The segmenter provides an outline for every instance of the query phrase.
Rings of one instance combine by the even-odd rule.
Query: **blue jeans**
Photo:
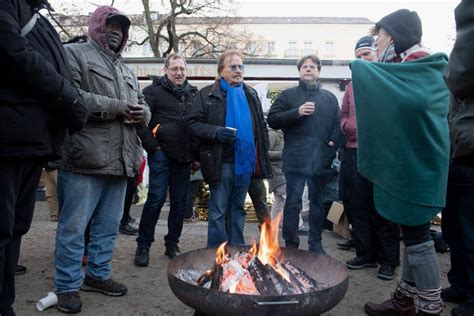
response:
[[[191,167],[191,163],[181,163],[167,158],[162,150],[158,148],[149,155],[148,162],[150,170],[149,188],[147,200],[144,206],[139,227],[139,234],[137,239],[138,247],[145,248],[149,248],[154,241],[155,228],[161,212],[161,209],[165,202],[167,193],[169,186],[170,200],[170,209],[168,217],[168,233],[164,238],[166,247],[175,246],[179,243],[179,239],[181,235],[186,207],[186,195],[190,177]]]
[[[235,174],[234,163],[223,163],[221,179],[218,184],[210,185],[210,195],[208,225],[208,247],[214,247],[219,245],[223,242],[228,241],[229,245],[241,245],[245,244],[243,233],[245,222],[245,218],[246,214],[244,210],[245,197],[248,189],[248,185],[240,186],[235,186],[234,182]],[[226,231],[226,220],[225,222],[226,212],[230,219],[229,231]]]
[[[58,174],[58,197],[60,208],[60,213],[56,236],[55,262],[56,268],[55,284],[57,293],[76,291],[80,288],[83,279],[82,266],[82,257],[84,253],[84,234],[90,220],[90,241],[88,245],[88,260],[86,270],[86,274],[93,279],[100,280],[108,280],[111,267],[110,263],[113,253],[120,220],[122,215],[127,182],[127,176],[93,175],[81,174],[60,170]]]
[[[286,246],[290,248],[298,248],[300,240],[298,236],[299,220],[299,216],[302,205],[302,195],[306,181],[308,185],[308,196],[310,204],[309,211],[309,231],[308,240],[309,250],[315,252],[324,253],[321,241],[321,236],[324,224],[325,216],[325,212],[323,204],[324,200],[324,189],[327,182],[327,176],[310,175],[303,175],[291,173],[286,173],[285,177],[287,181],[287,197],[285,205],[283,221],[283,229],[282,231]]]

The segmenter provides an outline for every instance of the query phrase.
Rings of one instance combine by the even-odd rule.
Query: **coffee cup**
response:
[[[44,297],[37,302],[36,307],[39,311],[43,311],[50,307],[54,306],[58,303],[58,299],[55,293],[53,292],[48,292],[48,293],[46,297]]]

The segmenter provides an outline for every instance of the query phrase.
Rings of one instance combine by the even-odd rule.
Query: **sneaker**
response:
[[[456,316],[469,316],[474,315],[474,305],[466,302],[460,305],[459,305],[451,310],[451,315]]]
[[[136,266],[146,267],[149,263],[149,249],[147,248],[141,247],[137,247],[135,255],[135,259],[134,262]]]
[[[377,276],[379,278],[383,280],[391,280],[395,278],[395,267],[391,265],[388,265],[382,264],[379,269]]]
[[[58,310],[64,313],[72,314],[81,312],[82,304],[82,302],[78,291],[71,291],[73,292],[58,293],[57,295],[58,301],[57,306],[56,304]]]
[[[350,250],[351,248],[355,248],[355,242],[351,239],[340,242],[337,242],[337,248],[343,250]]]
[[[378,265],[376,261],[374,261],[367,259],[359,257],[357,257],[353,259],[346,262],[346,266],[350,269],[362,269],[366,267],[377,267]]]
[[[176,245],[171,245],[173,246],[166,247],[165,253],[163,253],[167,256],[172,259],[173,258],[180,254],[181,254],[179,247]]]
[[[442,289],[441,292],[441,298],[442,298],[444,302],[462,303],[466,300],[466,296],[464,292],[465,291],[459,290],[457,289],[451,286],[452,287]]]
[[[128,235],[137,235],[138,233],[138,228],[134,225],[130,223],[125,224],[127,225],[120,225],[119,230],[120,233]]]
[[[92,292],[98,292],[110,296],[121,296],[126,294],[128,289],[125,285],[114,280],[110,278],[102,281],[93,279],[86,275],[80,290]]]
[[[16,264],[18,265],[15,266],[15,270],[14,274],[17,275],[23,274],[26,273],[27,269],[25,266],[21,265]]]

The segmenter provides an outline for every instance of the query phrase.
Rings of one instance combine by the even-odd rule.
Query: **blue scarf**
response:
[[[253,130],[249,106],[243,87],[242,82],[237,86],[231,86],[223,79],[220,80],[220,85],[223,90],[227,92],[226,103],[226,127],[232,127],[236,129],[236,138],[234,142],[235,168],[235,180],[234,182],[236,186],[249,185],[251,176],[254,172],[256,159],[256,150],[254,140]]]

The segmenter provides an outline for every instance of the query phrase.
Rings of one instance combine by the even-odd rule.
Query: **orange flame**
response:
[[[227,241],[223,243],[217,248],[216,254],[216,258],[215,260],[216,264],[221,265],[223,264],[225,260],[226,252],[225,247],[227,243]]]
[[[253,242],[253,246],[250,248],[249,252],[253,258],[257,253],[257,247],[255,239]]]
[[[279,213],[277,217],[271,220],[267,218],[261,226],[260,241],[258,253],[258,257],[263,264],[269,264],[273,266],[275,265],[275,257],[279,257],[281,253],[278,240],[278,228],[282,217],[282,213]]]

